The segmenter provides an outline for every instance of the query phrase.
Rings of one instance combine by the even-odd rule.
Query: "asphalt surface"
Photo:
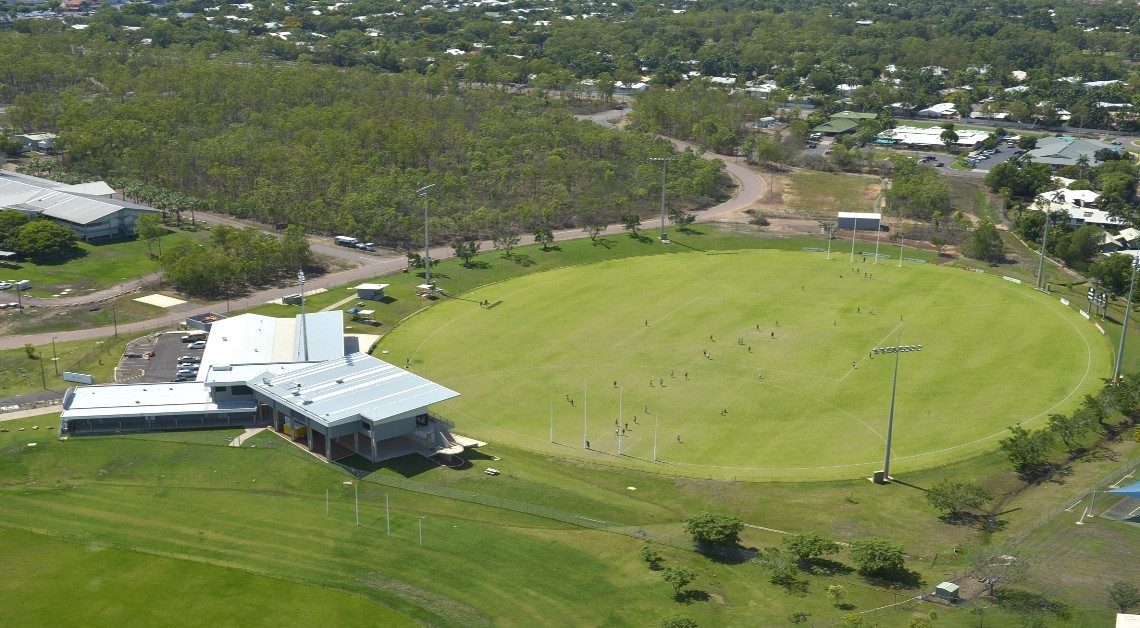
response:
[[[356,267],[315,278],[308,283],[308,289],[344,285],[400,272],[406,267],[406,256],[388,251],[370,253],[333,245],[313,244],[313,250],[362,263]],[[696,212],[698,222],[714,220],[720,215],[749,207],[760,200],[766,192],[764,180],[736,159],[703,151],[691,144],[666,137],[680,150],[693,149],[705,158],[724,160],[727,172],[737,184],[737,189],[731,198],[717,205]],[[59,341],[74,341],[105,337],[115,332],[112,326],[1,337],[0,349],[18,348],[27,343],[38,345],[46,344],[54,337]],[[296,286],[263,290],[229,302],[228,307],[234,310],[249,309],[298,291]],[[151,319],[118,325],[118,334],[145,333],[170,326],[171,314]],[[265,226],[221,216],[199,213],[204,221],[235,226],[254,226],[270,232]],[[178,319],[216,311],[228,305],[223,301],[178,311]],[[607,120],[623,116],[628,110],[614,110],[594,115],[580,117],[611,128],[619,128]],[[581,229],[568,229],[553,233],[555,241],[566,241],[587,237]],[[454,250],[448,245],[431,248],[430,254],[433,260],[454,258]],[[623,233],[621,225],[612,225],[603,232],[606,236]],[[495,248],[490,239],[480,243],[482,251]],[[534,244],[533,236],[522,236],[520,244]],[[652,228],[658,221],[650,218],[642,223],[645,228]]]

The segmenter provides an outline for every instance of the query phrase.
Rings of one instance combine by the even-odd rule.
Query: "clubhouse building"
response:
[[[457,392],[364,353],[346,351],[341,311],[278,319],[250,314],[214,322],[196,381],[74,387],[64,394],[60,436],[71,436],[229,427],[269,427],[330,461],[356,454],[374,462],[413,453],[448,458],[479,442],[451,435],[451,424],[429,412],[429,406],[457,397]]]

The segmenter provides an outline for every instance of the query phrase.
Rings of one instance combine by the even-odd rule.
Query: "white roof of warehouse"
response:
[[[853,212],[837,212],[837,218],[849,218],[858,219],[877,220],[881,219],[881,213]]]
[[[77,387],[64,399],[64,409],[60,416],[64,419],[91,418],[105,418],[111,410],[116,415],[125,417],[151,415],[197,414],[216,412],[253,410],[256,405],[254,401],[230,401],[218,403],[213,401],[210,388],[199,382],[183,382],[179,383],[158,383],[123,385],[109,385]]]
[[[287,374],[252,378],[248,383],[254,390],[326,426],[340,425],[364,418],[377,423],[456,397],[459,393],[405,370],[363,353],[357,353],[341,358],[307,366]]]
[[[269,373],[272,377],[294,371],[307,366],[312,363],[300,362],[284,362],[278,363],[243,364],[237,365],[212,365],[205,370],[204,382],[216,384],[244,384],[255,377]]]
[[[156,210],[124,202],[92,197],[88,194],[103,195],[115,192],[102,181],[71,186],[48,180],[9,172],[0,172],[0,207],[12,207],[41,214],[48,217],[82,225],[97,221],[124,208],[152,211]]]
[[[202,358],[198,379],[204,382],[212,366],[295,362],[305,360],[302,341],[306,334],[308,339],[308,362],[315,362],[344,356],[343,314],[340,310],[305,314],[306,330],[299,324],[300,314],[293,318],[277,318],[254,314],[245,314],[213,322]]]

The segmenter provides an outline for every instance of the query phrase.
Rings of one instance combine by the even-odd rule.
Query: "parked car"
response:
[[[203,340],[201,340],[190,343],[187,348],[191,350],[201,350],[205,348],[207,343]]]
[[[192,380],[196,378],[196,374],[184,374],[180,373],[175,376],[173,380],[174,382],[188,381]]]
[[[143,353],[139,352],[127,352],[123,354],[123,358],[142,358],[144,357]]]
[[[207,337],[207,332],[193,332],[181,336],[180,338],[181,342],[188,343],[203,340]]]
[[[196,356],[188,355],[182,355],[177,360],[178,363],[201,363],[201,358]]]
[[[4,281],[0,281],[0,290],[6,290],[10,288],[14,285],[12,282]]]

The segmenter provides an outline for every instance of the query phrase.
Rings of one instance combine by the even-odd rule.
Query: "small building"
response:
[[[824,123],[813,128],[812,132],[830,136],[835,136],[853,131],[858,127],[858,121],[850,119],[833,117],[833,118]]]
[[[919,117],[947,119],[955,119],[959,117],[957,109],[954,103],[945,102],[936,104],[926,108],[918,110],[915,115]]]
[[[223,315],[212,313],[206,313],[185,318],[185,323],[187,327],[209,333],[214,322],[227,318]]]
[[[54,143],[58,136],[53,133],[32,133],[13,136],[13,139],[21,143],[20,153],[24,153],[34,151],[39,151],[49,153],[54,149]]]
[[[357,298],[362,299],[379,301],[385,299],[384,290],[391,284],[364,283],[356,286]]]
[[[842,230],[865,231],[879,231],[881,228],[881,213],[853,212],[838,212],[837,217],[837,228]]]
[[[959,585],[948,581],[944,581],[935,587],[935,595],[940,598],[953,601],[957,601],[959,597]]]
[[[1120,219],[1099,208],[1098,203],[1101,194],[1091,190],[1081,190],[1062,189],[1040,193],[1031,207],[1051,212],[1066,212],[1069,216],[1069,224],[1073,226],[1093,225],[1111,229],[1119,229],[1125,227],[1126,223]]]
[[[777,119],[771,116],[767,116],[759,119],[756,124],[758,128],[771,128],[777,124]]]

